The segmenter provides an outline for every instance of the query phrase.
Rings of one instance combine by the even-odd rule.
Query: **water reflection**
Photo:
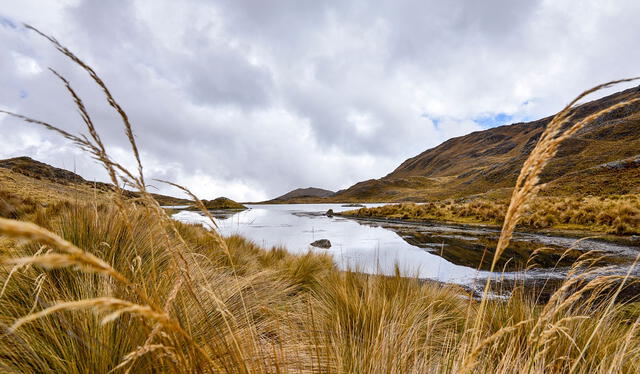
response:
[[[424,225],[389,223],[361,221],[362,225],[379,226],[395,232],[401,238],[408,243],[440,256],[455,264],[486,270],[490,269],[500,233],[497,229],[490,228],[449,225]],[[511,272],[531,268],[549,269],[554,268],[562,269],[572,265],[581,255],[590,250],[608,252],[615,255],[600,260],[599,265],[609,265],[626,263],[636,254],[635,249],[610,243],[594,240],[583,240],[577,244],[575,239],[516,232],[508,247],[498,261],[496,269]],[[534,250],[536,255],[531,256]]]
[[[331,253],[339,267],[343,269],[351,268],[370,273],[393,274],[396,263],[405,274],[452,283],[468,284],[489,274],[488,269],[499,234],[498,230],[490,228],[443,225],[417,225],[383,222],[362,221],[323,215],[329,208],[336,212],[354,209],[338,204],[295,204],[291,205],[249,205],[250,210],[224,214],[216,214],[216,220],[222,235],[240,234],[264,247],[282,246],[294,253],[304,253],[310,251]],[[527,267],[530,252],[542,246],[548,247],[547,251],[534,258],[540,269],[527,272],[527,277],[561,277],[564,269],[583,252],[594,249],[616,254],[617,261],[627,261],[630,255],[637,253],[637,248],[612,244],[593,240],[580,242],[580,248],[567,253],[562,257],[563,252],[574,243],[575,239],[532,234],[516,233],[513,242],[502,257],[499,267],[505,269],[504,277],[521,277],[522,273],[516,271]],[[206,219],[198,212],[180,211],[173,218],[186,222],[207,224]],[[310,243],[319,239],[329,239],[333,246],[328,249],[311,248]]]
[[[210,210],[211,215],[218,220],[225,220],[229,219],[240,212],[241,211],[235,210]]]

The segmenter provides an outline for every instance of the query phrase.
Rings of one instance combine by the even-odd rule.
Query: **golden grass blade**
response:
[[[168,327],[174,328],[175,325],[166,314],[156,312],[150,306],[143,306],[119,299],[106,297],[95,298],[75,301],[61,302],[36,313],[30,314],[15,321],[8,329],[10,332],[14,332],[25,324],[47,316],[60,311],[70,311],[84,309],[95,309],[99,311],[112,312],[103,320],[103,324],[111,321],[124,313],[130,313],[159,322]]]
[[[144,344],[125,356],[120,364],[115,368],[112,371],[122,368],[129,365],[133,366],[138,358],[157,349],[163,349],[164,345],[154,344],[153,343],[154,338],[160,333],[162,327],[161,323],[157,323],[147,338]],[[168,296],[163,309],[168,316],[170,307],[177,295],[183,283],[183,278],[178,278],[176,281],[174,286]]]
[[[49,269],[69,267],[76,267],[85,272],[93,273],[91,272],[113,275],[114,269],[105,262],[94,257],[92,258],[83,254],[79,255],[60,254],[53,253],[49,254],[28,257],[12,258],[0,258],[0,264],[10,265],[14,265],[19,267],[27,265],[33,265]]]
[[[39,226],[32,223],[0,218],[0,234],[15,238],[38,242],[60,250],[70,255],[64,259],[59,255],[48,255],[36,256],[25,259],[16,259],[16,264],[24,264],[33,263],[45,266],[38,257],[48,259],[54,267],[56,264],[63,267],[63,263],[69,263],[81,264],[107,274],[124,283],[130,285],[131,282],[105,262],[97,257],[76,247],[76,246],[53,233]]]
[[[28,314],[30,314],[34,312],[38,304],[39,298],[43,288],[44,283],[47,278],[47,276],[45,273],[41,273],[36,279],[35,284],[36,284],[35,289],[34,301],[32,306],[29,311]]]
[[[612,309],[617,298],[625,284],[628,279],[631,278],[631,273],[640,260],[640,253],[635,259],[633,263],[629,268],[624,278],[617,288],[615,293],[610,299],[603,314],[598,321],[598,323],[589,337],[584,347],[580,350],[580,354],[571,367],[569,371],[569,374],[573,373],[584,356],[586,352],[594,338],[597,332],[602,325],[610,310]]]
[[[126,355],[123,359],[123,361],[111,370],[108,373],[112,373],[121,369],[122,369],[128,365],[133,365],[138,358],[147,354],[152,353],[158,351],[163,351],[164,354],[170,356],[175,362],[175,354],[173,353],[174,349],[161,344],[146,344],[140,347],[136,350]],[[124,372],[129,374],[130,369]]]
[[[106,168],[111,181],[116,189],[118,199],[121,200],[122,191],[121,193],[116,171],[111,161],[107,155],[106,149],[82,100],[72,87],[69,81],[55,70],[51,68],[48,69],[61,80],[72,97],[87,128],[91,137],[94,141],[97,149],[94,153],[95,157],[99,159]],[[87,140],[88,143],[91,143]]]
[[[45,34],[36,28],[25,23],[26,28],[31,30],[48,40],[62,53],[84,69],[102,90],[105,95],[110,106],[114,108],[121,118],[124,125],[126,135],[131,144],[132,150],[138,165],[139,176],[141,183],[144,189],[144,184],[143,169],[138,149],[129,119],[126,113],[114,98],[110,91],[104,82],[91,67],[79,58],[67,48],[62,45],[59,41],[52,37]]]
[[[0,289],[0,297],[1,299],[5,292],[9,282],[14,274],[15,273],[19,270],[24,267],[26,267],[26,265],[15,265],[10,271],[3,285],[2,289]],[[38,251],[34,254],[34,256],[38,256],[39,255],[43,252],[46,247],[47,246],[41,246]]]
[[[512,326],[502,328],[476,345],[471,353],[463,363],[461,372],[468,372],[473,369],[477,361],[479,355],[485,347],[493,343],[502,337],[512,332],[517,330],[523,326],[533,322],[532,318],[527,320],[521,321]]]
[[[176,183],[164,180],[158,179],[153,179],[159,182],[167,184],[175,187],[186,193],[196,204],[196,205],[200,210],[210,221],[213,228],[217,229],[218,226],[213,217],[202,201],[191,191],[187,188]]]

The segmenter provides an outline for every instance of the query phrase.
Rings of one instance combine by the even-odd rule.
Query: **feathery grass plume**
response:
[[[630,277],[631,273],[637,264],[640,259],[640,254],[637,255],[633,263],[629,268],[627,272],[618,286],[614,294],[610,298],[607,304],[603,314],[599,319],[596,325],[583,348],[580,350],[580,354],[569,370],[570,374],[574,372],[578,366],[589,346],[595,337],[597,332],[602,325],[609,312],[613,307],[616,300],[626,282]]]
[[[125,133],[131,144],[133,153],[137,162],[141,187],[142,186],[144,190],[145,183],[144,185],[143,169],[131,124],[126,113],[112,95],[110,91],[104,82],[92,68],[60,43],[54,38],[43,33],[35,27],[25,24],[24,26],[40,35],[48,40],[62,53],[84,69],[102,90],[105,95],[110,106],[112,106],[120,116],[124,125]]]
[[[61,80],[72,97],[78,109],[82,119],[96,145],[89,149],[95,149],[93,154],[105,167],[117,193],[116,196],[118,203],[122,204],[122,192],[120,188],[116,171],[114,167],[114,163],[110,160],[107,154],[106,149],[82,100],[72,87],[69,81],[52,68],[48,68],[52,73]],[[85,137],[84,139],[87,143],[91,143]],[[120,167],[119,169],[125,171],[124,168]]]
[[[28,257],[14,258],[0,258],[0,264],[20,266],[29,265],[33,265],[49,269],[68,267],[75,267],[85,272],[94,272],[112,275],[113,269],[103,261],[98,262],[84,255],[73,255],[52,253],[48,254]]]
[[[225,245],[226,246],[225,242],[221,238],[220,234],[217,230],[218,226],[214,218],[201,200],[191,191],[187,188],[176,183],[171,182],[166,180],[156,179],[156,181],[170,185],[175,187],[186,193],[193,200],[200,211],[208,218],[211,223],[211,230],[210,230],[216,239],[219,240],[224,249]]]
[[[572,101],[552,119],[541,135],[538,142],[529,156],[525,161],[518,176],[509,206],[507,210],[491,265],[490,271],[493,272],[500,257],[509,244],[516,226],[526,206],[536,196],[540,189],[539,177],[544,168],[555,155],[561,142],[592,121],[616,109],[638,102],[640,99],[632,99],[613,105],[588,116],[565,129],[567,124],[571,121],[575,104],[585,96],[602,89],[620,83],[633,81],[640,78],[631,78],[608,82],[597,86],[584,92]],[[479,310],[479,316],[485,315],[488,295],[490,287],[491,277],[487,277]],[[472,346],[480,344],[479,325],[481,319],[477,319],[474,325],[474,336]],[[470,370],[467,365],[465,370]]]
[[[43,288],[44,282],[45,282],[47,278],[47,274],[46,273],[42,273],[36,278],[35,283],[34,301],[31,308],[27,314],[32,314],[36,309],[38,305],[39,298]]]
[[[533,322],[532,318],[527,320],[521,321],[512,326],[502,328],[492,335],[485,339],[475,346],[473,350],[462,364],[461,372],[466,372],[473,369],[477,361],[478,356],[486,346],[492,344],[498,340],[502,337],[512,332],[517,330],[523,326]]]
[[[180,238],[180,233],[176,230],[173,224],[169,221],[157,202],[148,192],[144,181],[143,170],[131,124],[126,113],[114,98],[104,82],[93,69],[55,39],[28,25],[24,26],[34,31],[54,44],[57,49],[85,70],[101,89],[105,95],[110,106],[114,108],[120,116],[127,136],[138,164],[138,177],[135,176],[120,164],[111,161],[90,117],[82,101],[65,78],[52,69],[51,70],[65,85],[77,106],[95,144],[88,140],[85,136],[79,137],[71,135],[48,124],[45,127],[68,135],[79,144],[83,144],[86,149],[91,151],[98,160],[102,161],[112,177],[112,182],[117,183],[114,179],[115,169],[121,173],[118,177],[125,183],[137,188],[140,193],[140,199],[146,206],[156,213],[161,222],[167,223],[171,231]],[[182,271],[181,275],[186,278],[186,286],[198,306],[203,308],[194,291],[195,284],[188,273]],[[171,251],[175,256],[176,261],[181,262],[180,269],[186,269],[188,265],[183,254],[179,251]],[[128,216],[124,209],[121,210],[128,223]],[[163,236],[169,240],[168,232],[162,231]],[[227,246],[223,240],[218,240],[221,246]],[[122,189],[117,189],[118,194],[122,195]],[[42,121],[30,121],[38,124]],[[142,289],[142,293],[147,292]],[[185,241],[181,240],[185,245]]]
[[[108,264],[99,258],[78,248],[71,243],[41,227],[31,223],[0,218],[0,234],[13,238],[24,239],[41,243],[60,250],[68,254],[67,256],[63,255],[48,254],[19,259],[4,259],[2,263],[12,263],[16,265],[37,264],[36,265],[57,267],[62,266],[79,265],[86,269],[89,268],[95,271],[107,274],[127,285],[131,285],[130,281],[120,273],[114,269]]]
[[[513,234],[514,230],[525,207],[537,194],[540,188],[539,177],[544,168],[557,152],[558,148],[562,142],[589,123],[606,114],[618,109],[640,101],[640,99],[631,99],[608,107],[590,115],[574,124],[568,129],[564,130],[565,125],[572,119],[572,111],[576,103],[584,97],[592,93],[616,84],[633,81],[640,78],[630,78],[604,83],[584,92],[571,102],[552,119],[542,134],[535,147],[521,168],[509,206],[506,213],[500,236],[492,264],[491,270],[493,270],[502,252],[506,249]]]
[[[29,122],[40,124],[51,130],[55,131],[72,140],[82,148],[93,154],[95,158],[102,162],[108,172],[116,191],[116,202],[125,216],[127,218],[122,200],[122,190],[119,186],[118,177],[125,183],[135,187],[141,192],[141,196],[148,206],[160,212],[159,217],[164,218],[164,214],[155,200],[146,190],[142,165],[130,122],[127,115],[115,99],[106,85],[93,69],[54,38],[43,33],[30,25],[25,25],[26,28],[32,30],[50,41],[61,52],[89,73],[90,77],[97,83],[104,93],[110,106],[116,110],[122,119],[126,134],[131,146],[138,164],[139,177],[136,177],[123,166],[111,160],[87,110],[83,102],[72,87],[69,81],[53,69],[49,70],[62,81],[72,97],[95,144],[90,141],[84,136],[80,137],[72,135],[56,127],[41,121],[34,120],[20,115],[10,114]],[[122,172],[119,176],[117,171]]]

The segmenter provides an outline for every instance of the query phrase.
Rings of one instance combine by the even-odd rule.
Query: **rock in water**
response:
[[[319,239],[321,240],[317,240],[311,243],[311,246],[327,249],[331,247],[331,242],[327,239]]]

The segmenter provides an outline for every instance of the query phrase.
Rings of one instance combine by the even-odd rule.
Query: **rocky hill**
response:
[[[0,161],[0,167],[37,179],[46,179],[60,184],[79,183],[88,183],[85,179],[78,175],[68,170],[57,168],[33,159],[29,157],[19,157],[1,160]]]
[[[497,127],[451,139],[404,162],[385,177],[361,182],[334,195],[330,200],[341,201],[419,201],[484,194],[506,197],[514,183],[523,163],[535,145],[552,116],[535,121]],[[585,128],[562,144],[557,155],[547,167],[542,176],[542,183],[548,183],[544,193],[558,195],[579,193],[596,195],[605,194],[637,193],[640,179],[640,105],[636,103],[608,114]],[[616,102],[640,97],[640,87],[635,87],[583,104],[574,110],[574,122]]]
[[[228,198],[224,197],[219,197],[213,200],[202,200],[203,205],[210,210],[234,210],[239,211],[248,209],[246,206]],[[189,210],[198,211],[201,209],[194,205],[193,205],[186,209]]]
[[[5,190],[24,197],[35,197],[39,200],[46,201],[50,199],[69,198],[90,198],[104,192],[114,191],[113,185],[107,183],[88,181],[79,175],[70,171],[52,166],[33,159],[29,157],[19,157],[0,160],[0,190]],[[191,204],[190,200],[158,194],[151,194],[162,205],[184,205]],[[132,198],[138,196],[136,192],[130,191],[125,191],[125,195]]]
[[[274,199],[269,201],[271,203],[290,203],[295,201],[298,202],[303,202],[306,200],[310,200],[326,198],[333,196],[335,192],[329,190],[317,188],[309,187],[307,188],[299,188],[291,191],[285,194]]]

